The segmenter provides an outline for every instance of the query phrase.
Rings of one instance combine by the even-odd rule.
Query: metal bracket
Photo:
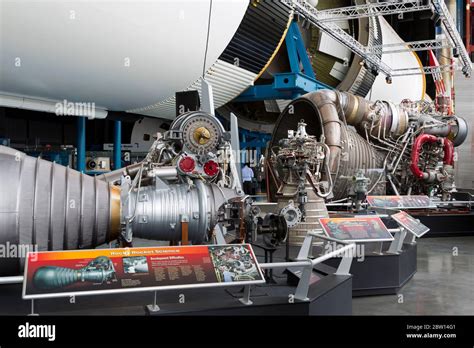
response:
[[[406,231],[402,228],[401,227],[399,231],[395,233],[395,238],[391,243],[387,253],[392,254],[396,254],[396,255],[400,253],[403,247],[403,241],[406,235]]]
[[[220,225],[221,224],[217,224],[214,229],[214,234],[217,246],[218,245],[223,245],[227,244],[225,240],[224,235],[225,227]]]
[[[201,81],[201,88],[202,106],[202,110],[214,116],[215,116],[214,105],[213,93],[212,86],[206,79],[202,78]]]
[[[309,288],[309,284],[313,268],[311,263],[309,266],[304,267],[294,295],[294,298],[303,301],[309,301],[308,294]]]
[[[379,249],[378,251],[374,251],[374,254],[381,255],[383,255],[383,248],[384,242],[379,242],[378,245],[379,245]]]
[[[253,303],[250,299],[250,294],[251,288],[250,290],[250,285],[246,285],[244,288],[244,296],[238,300],[243,304],[246,305],[252,305]]]
[[[416,240],[417,236],[413,233],[411,235],[410,241],[408,243],[411,245],[415,245],[417,244]]]
[[[306,235],[304,240],[297,257],[297,260],[307,260],[310,255],[312,247],[313,240],[313,236],[311,235]]]
[[[352,251],[346,253],[350,255],[345,255],[341,257],[341,260],[338,268],[336,272],[335,271],[335,275],[350,275],[350,271],[351,267],[354,257]]]

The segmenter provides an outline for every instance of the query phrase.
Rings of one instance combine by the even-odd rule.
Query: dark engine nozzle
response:
[[[76,270],[64,267],[48,266],[41,267],[37,269],[33,277],[33,283],[36,288],[42,290],[48,290],[62,288],[77,282],[82,282],[103,283],[115,278],[115,270],[110,259],[106,257],[98,257],[89,263],[86,267]]]

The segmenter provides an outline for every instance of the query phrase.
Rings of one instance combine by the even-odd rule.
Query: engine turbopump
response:
[[[221,123],[212,115],[202,112],[190,112],[177,118],[166,133],[157,135],[157,139],[134,177],[130,175],[122,175],[120,179],[122,196],[122,238],[126,243],[130,243],[134,235],[142,238],[177,241],[182,239],[182,223],[188,224],[188,237],[191,242],[199,244],[208,239],[210,233],[219,220],[225,219],[225,212],[219,209],[233,198],[243,196],[230,142],[230,134],[226,133]]]

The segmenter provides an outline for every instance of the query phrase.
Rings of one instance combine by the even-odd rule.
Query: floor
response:
[[[376,296],[353,298],[353,315],[474,315],[474,237],[448,237],[446,238],[424,238],[418,241],[418,271],[412,279],[399,291],[398,295]]]

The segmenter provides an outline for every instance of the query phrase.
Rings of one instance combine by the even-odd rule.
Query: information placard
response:
[[[360,242],[376,242],[391,241],[395,239],[393,237],[379,217],[371,217],[366,216],[362,217],[332,218],[320,218],[319,221],[324,231],[327,236],[341,241]]]
[[[428,196],[418,195],[412,196],[367,196],[367,201],[370,206],[380,208],[389,208],[412,209],[434,208],[437,206],[433,204]]]
[[[390,216],[396,221],[396,222],[406,229],[418,237],[421,237],[429,231],[429,228],[408,214],[402,211],[402,212],[397,213]]]
[[[93,295],[124,292],[134,292],[190,288],[258,284],[265,282],[263,275],[251,246],[247,244],[229,245],[187,246],[105,249],[70,251],[37,252],[28,254],[24,271],[23,298],[27,299],[70,296],[75,295]]]

